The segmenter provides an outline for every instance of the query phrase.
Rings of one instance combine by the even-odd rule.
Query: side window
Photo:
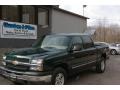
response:
[[[16,22],[20,21],[19,20],[18,6],[16,5],[3,5],[2,8],[2,12],[1,16],[2,14],[2,19],[5,20]]]
[[[81,37],[77,36],[76,36],[72,38],[72,44],[78,44],[82,46],[80,47],[83,47],[82,42],[82,41]]]
[[[34,24],[35,22],[35,17],[34,13],[35,15],[35,10],[33,6],[25,5],[26,6],[22,6],[22,22],[25,23]]]
[[[83,42],[83,46],[85,49],[88,48],[93,47],[93,42],[91,38],[89,36],[85,35],[86,36],[82,36]]]
[[[49,21],[49,14],[47,9],[38,8],[38,24],[43,27],[48,27]]]

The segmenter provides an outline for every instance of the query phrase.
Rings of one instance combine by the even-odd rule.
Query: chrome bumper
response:
[[[20,75],[13,73],[2,70],[0,70],[1,75],[7,78],[7,79],[14,80],[12,81],[18,80],[19,81],[20,80],[34,82],[50,82],[51,80],[52,75],[39,76],[27,75]]]

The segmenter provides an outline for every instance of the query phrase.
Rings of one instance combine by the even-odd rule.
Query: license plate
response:
[[[16,78],[16,74],[12,73],[10,73],[10,78]]]

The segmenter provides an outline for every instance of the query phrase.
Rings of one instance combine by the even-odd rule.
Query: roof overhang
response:
[[[70,14],[84,19],[89,19],[89,18],[75,13],[62,9],[54,6],[52,8],[62,12]]]

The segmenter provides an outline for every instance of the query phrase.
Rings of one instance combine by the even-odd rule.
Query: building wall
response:
[[[35,14],[34,14],[35,16],[34,20],[35,18],[35,23],[31,23],[29,24],[33,24],[37,25],[38,29],[37,30],[37,39],[22,39],[8,38],[0,38],[0,65],[1,63],[2,58],[4,54],[4,53],[8,52],[14,49],[20,48],[31,47],[32,44],[36,41],[38,41],[36,40],[43,37],[41,36],[43,36],[50,33],[51,31],[51,22],[50,24],[51,20],[51,8],[47,7],[49,6],[44,6],[38,5],[40,6],[33,6],[35,9]],[[49,18],[48,22],[49,20],[48,24],[49,23],[48,27],[44,28],[42,28],[42,27],[38,25],[38,8],[44,8],[48,10],[49,11],[48,20]],[[22,15],[21,11],[22,7],[21,9],[22,6],[17,7],[19,8],[19,16],[20,16],[16,22],[22,22]],[[2,17],[2,5],[0,5],[0,20],[4,20]],[[6,21],[11,21],[9,20],[8,20]]]
[[[86,19],[81,18],[67,13],[65,13],[61,11],[59,11],[55,9],[53,9],[52,12],[52,33],[83,33],[87,27],[87,23]]]
[[[51,33],[51,8],[48,6],[46,6],[42,5],[44,6],[38,5],[40,6],[33,6],[35,9],[35,15],[34,13],[35,17],[35,23],[31,23],[29,24],[33,24],[37,25],[38,29],[37,27],[37,39],[20,39],[8,38],[0,38],[0,48],[20,48],[29,47],[38,39],[43,37],[45,35]],[[43,28],[39,25],[38,24],[38,9],[41,8],[48,10],[49,13],[48,18],[48,25],[49,23],[48,27]],[[2,7],[0,4],[0,20],[3,20],[3,18],[1,18],[2,13],[1,9],[2,11]],[[23,17],[19,18],[19,22],[22,22],[22,18]],[[21,15],[21,6],[18,7],[20,8],[19,12]]]

